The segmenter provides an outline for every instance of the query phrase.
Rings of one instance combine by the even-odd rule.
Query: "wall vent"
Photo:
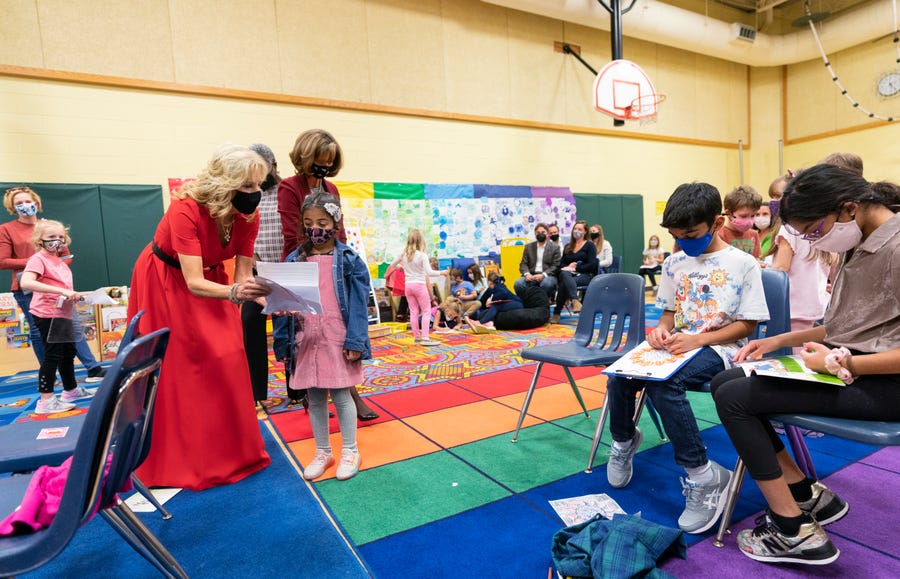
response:
[[[750,26],[740,23],[731,23],[731,42],[739,42],[754,43],[757,33],[756,29]]]

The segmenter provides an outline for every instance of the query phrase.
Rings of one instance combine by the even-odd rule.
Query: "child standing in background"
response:
[[[73,279],[71,269],[59,256],[71,242],[65,227],[61,222],[43,219],[36,222],[31,240],[37,252],[27,260],[20,284],[23,289],[33,291],[30,312],[39,331],[44,348],[44,357],[39,370],[38,387],[40,398],[34,411],[38,414],[48,414],[68,411],[74,408],[76,400],[91,398],[93,394],[77,384],[74,371],[74,360],[76,352],[72,315],[74,303],[84,298],[73,289]],[[53,395],[57,370],[62,380],[64,389],[60,399]],[[55,336],[70,334],[71,341],[60,341],[49,338],[52,325]]]
[[[405,293],[410,309],[410,322],[415,344],[425,346],[435,346],[440,344],[429,338],[429,328],[431,320],[431,301],[428,289],[428,276],[448,275],[446,271],[438,271],[433,269],[425,252],[426,246],[424,238],[420,230],[414,229],[409,232],[405,248],[402,254],[392,265],[402,264],[406,277]]]
[[[304,470],[303,477],[309,481],[320,477],[334,462],[329,435],[327,400],[330,393],[335,406],[343,442],[341,459],[335,476],[339,480],[349,479],[358,472],[361,462],[357,446],[357,409],[351,391],[363,379],[362,360],[371,357],[368,329],[367,301],[370,283],[367,265],[353,249],[334,238],[342,216],[339,200],[328,192],[310,194],[303,202],[301,218],[305,236],[302,245],[287,257],[286,261],[305,261],[317,263],[319,270],[319,289],[323,313],[319,315],[295,316],[293,344],[295,366],[303,371],[291,371],[289,388],[308,390],[310,421],[316,443],[316,454]]]
[[[742,184],[726,195],[723,201],[725,213],[728,218],[724,227],[720,228],[719,235],[726,243],[752,255],[759,260],[761,253],[759,234],[753,228],[754,218],[762,203],[762,196],[753,188]]]

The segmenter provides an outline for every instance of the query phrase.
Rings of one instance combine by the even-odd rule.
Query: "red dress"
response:
[[[139,310],[145,310],[139,329],[141,335],[166,326],[172,330],[161,371],[153,424],[151,450],[137,474],[147,486],[168,486],[199,490],[235,482],[270,464],[259,428],[242,337],[242,328],[238,307],[227,300],[197,297],[190,293],[181,270],[165,263],[147,246],[135,263],[127,310],[130,318]],[[231,241],[223,248],[220,243],[216,222],[206,209],[191,199],[173,201],[157,227],[154,240],[162,252],[175,258],[177,253],[202,256],[205,279],[224,284],[230,283],[221,262],[237,255],[251,256],[260,220],[248,222],[240,216],[235,217]]]

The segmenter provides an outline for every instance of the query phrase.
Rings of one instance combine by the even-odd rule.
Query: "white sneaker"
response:
[[[432,346],[436,346],[440,345],[440,342],[434,340],[422,338],[418,343],[418,345],[431,347]]]
[[[45,400],[38,400],[35,411],[36,414],[51,414],[65,412],[74,409],[76,405],[71,403],[61,401],[57,396],[53,396]]]
[[[358,473],[361,462],[361,457],[358,451],[347,449],[343,449],[342,454],[341,461],[337,468],[336,476],[337,480],[346,480],[353,477]]]
[[[65,390],[60,396],[60,398],[63,402],[70,403],[80,400],[89,399],[95,395],[96,389],[92,390],[88,390],[81,386],[79,386],[72,390]]]
[[[326,469],[334,463],[334,457],[330,451],[317,450],[315,456],[306,468],[304,469],[303,476],[307,480],[313,480],[323,475]]]
[[[635,428],[635,432],[630,445],[628,449],[622,450],[618,448],[613,444],[610,449],[607,467],[607,475],[609,484],[614,488],[622,488],[628,485],[632,478],[633,472],[632,460],[642,441],[642,433],[639,428]]]

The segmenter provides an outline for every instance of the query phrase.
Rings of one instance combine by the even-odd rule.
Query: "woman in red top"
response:
[[[340,199],[338,188],[324,178],[336,176],[342,167],[343,161],[341,147],[329,132],[319,129],[312,129],[304,132],[299,135],[290,154],[290,158],[296,170],[296,174],[280,182],[278,189],[278,210],[281,218],[284,241],[282,260],[305,241],[304,230],[299,225],[302,204],[306,197],[315,190],[325,190]],[[347,240],[342,217],[338,225],[337,239],[346,244]]]
[[[258,299],[269,293],[268,288],[253,281],[251,264],[259,222],[256,208],[261,197],[260,186],[268,171],[265,161],[256,153],[243,146],[227,145],[220,148],[194,182],[188,182],[175,197],[159,224],[151,244],[140,254],[134,269],[128,305],[129,318],[143,308],[139,330],[142,334],[167,326],[172,332],[160,376],[149,456],[137,472],[146,485],[179,487],[197,490],[233,483],[267,466],[270,462],[263,443],[256,415],[237,304],[245,300]],[[222,261],[235,257],[235,283],[230,285]]]
[[[42,208],[40,196],[27,186],[18,186],[6,190],[2,203],[9,213],[17,218],[0,225],[0,269],[10,270],[12,275],[12,285],[11,290],[29,325],[30,340],[39,363],[43,361],[44,350],[38,329],[30,313],[32,295],[23,291],[19,284],[19,278],[28,260],[35,252],[31,239],[37,219],[37,214]],[[67,249],[61,254],[61,257],[69,253]]]

